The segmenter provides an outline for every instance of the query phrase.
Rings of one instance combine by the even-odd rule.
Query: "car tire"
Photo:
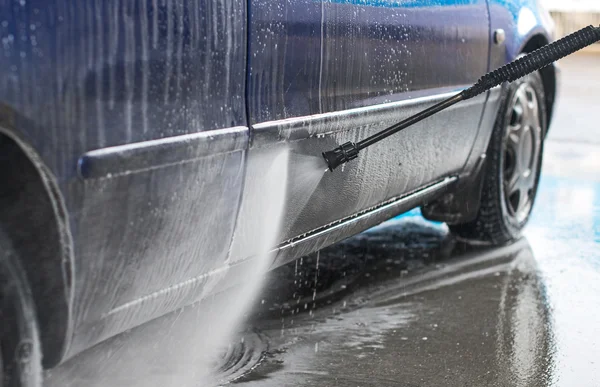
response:
[[[510,84],[504,93],[487,152],[487,157],[483,181],[480,206],[475,220],[467,223],[449,226],[452,232],[459,238],[467,242],[500,245],[506,244],[518,239],[530,216],[536,197],[542,163],[544,138],[547,131],[547,124],[544,89],[542,79],[539,73],[535,72]]]
[[[2,364],[0,386],[5,387],[38,387],[42,385],[41,346],[39,338],[35,309],[31,291],[24,271],[21,266],[18,256],[6,234],[0,227],[0,350]]]

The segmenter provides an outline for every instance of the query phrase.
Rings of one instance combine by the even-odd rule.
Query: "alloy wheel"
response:
[[[508,210],[508,215],[518,223],[525,222],[532,208],[539,166],[542,136],[541,122],[538,97],[535,91],[531,85],[524,83],[517,90],[513,96],[507,111],[507,118],[508,126],[506,130],[503,146],[504,152],[503,180],[505,204]]]

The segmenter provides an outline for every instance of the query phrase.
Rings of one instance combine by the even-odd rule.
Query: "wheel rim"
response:
[[[524,222],[530,213],[533,203],[539,166],[539,157],[541,148],[542,134],[541,122],[537,95],[531,85],[524,83],[517,90],[511,100],[507,114],[507,130],[505,131],[503,176],[505,204],[508,210],[508,215],[519,223]]]

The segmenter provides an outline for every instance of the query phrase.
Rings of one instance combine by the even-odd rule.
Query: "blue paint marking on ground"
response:
[[[531,218],[531,223],[538,225],[553,225],[552,230],[562,237],[572,236],[573,240],[588,239],[600,244],[600,182],[581,179],[542,175],[534,209]]]
[[[420,208],[416,208],[410,211],[399,215],[392,219],[398,219],[414,217],[422,217],[422,214]]]
[[[438,226],[443,224],[443,222],[437,222],[426,220],[422,215],[420,208],[416,208],[405,213],[399,215],[383,223],[384,226],[386,223],[395,221],[399,220],[403,220],[418,219],[431,224]],[[368,232],[374,230],[380,226],[375,226],[375,227],[364,232]]]
[[[439,225],[443,224],[443,222],[433,221],[425,219],[422,214],[420,208],[415,208],[415,209],[397,216],[398,217],[396,217],[392,219],[413,218],[420,218],[432,224]]]

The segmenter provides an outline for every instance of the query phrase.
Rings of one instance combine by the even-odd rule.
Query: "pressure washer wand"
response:
[[[428,117],[441,111],[461,101],[470,99],[487,91],[505,82],[512,82],[533,72],[542,69],[556,61],[596,42],[600,41],[600,27],[595,27],[591,25],[552,43],[544,46],[504,66],[481,77],[477,83],[454,96],[443,101],[377,133],[357,143],[347,142],[336,148],[322,154],[331,172],[341,164],[343,164],[358,157],[359,151],[380,141],[391,135],[417,123]]]

